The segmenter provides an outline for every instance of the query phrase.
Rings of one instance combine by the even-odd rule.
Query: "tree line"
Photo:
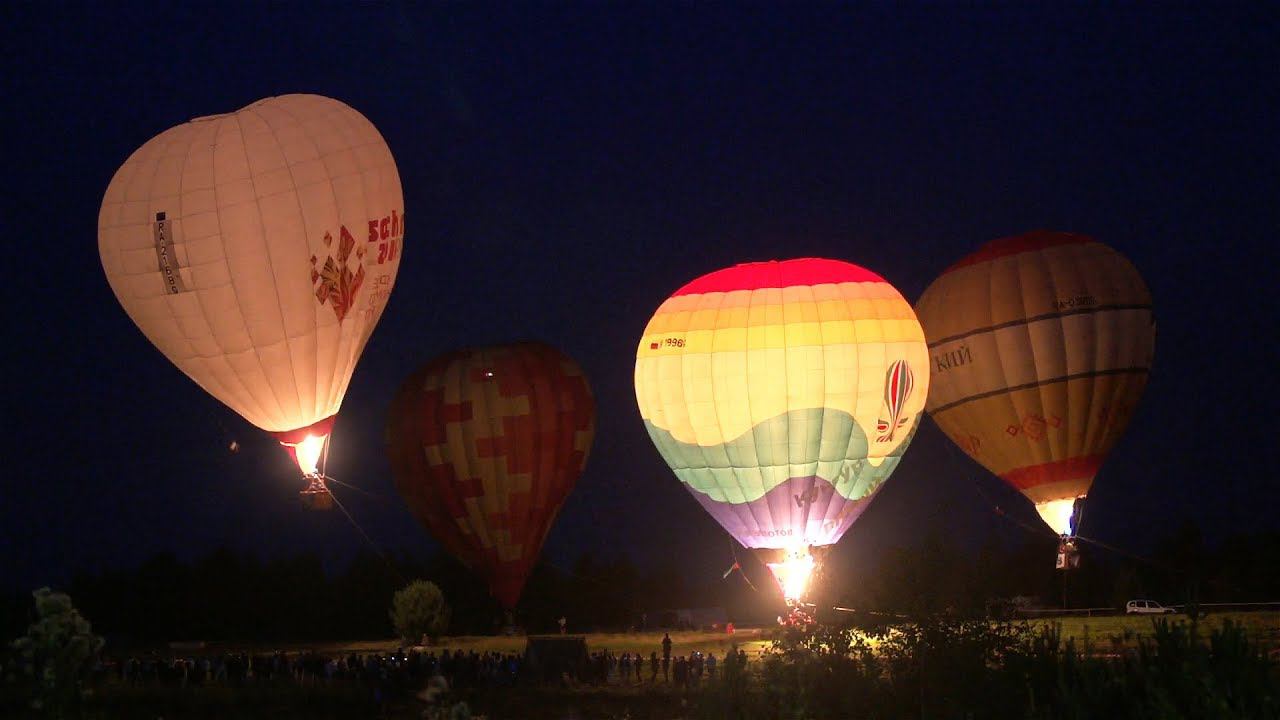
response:
[[[361,551],[343,569],[327,571],[318,553],[265,560],[248,553],[222,549],[189,562],[161,553],[134,568],[78,575],[63,587],[97,631],[113,643],[152,643],[184,640],[327,641],[390,637],[394,634],[388,612],[393,594],[415,578],[427,579],[440,587],[451,610],[449,635],[500,632],[508,620],[481,582],[449,556],[380,555]],[[690,578],[674,558],[642,568],[623,556],[603,560],[585,552],[569,568],[542,562],[530,578],[514,619],[527,632],[557,632],[557,618],[567,616],[569,632],[667,628],[675,624],[674,608],[719,606],[737,623],[770,622],[781,610],[781,600],[765,569],[747,553],[739,553],[743,574]],[[910,614],[944,611],[979,617],[991,611],[993,602],[1022,595],[1051,608],[1063,602],[1062,573],[1053,569],[1053,538],[1003,542],[993,538],[973,549],[942,536],[931,536],[914,546],[884,551],[870,572],[847,573],[835,554],[816,598],[819,604]],[[1274,558],[1280,555],[1280,533],[1234,537],[1208,548],[1194,524],[1181,526],[1144,558],[1084,543],[1084,563],[1067,577],[1065,599],[1070,607],[1120,607],[1130,598],[1151,598],[1168,604],[1280,600],[1280,573],[1274,572]],[[30,589],[13,589],[0,596],[0,627],[10,639],[24,632],[33,615]]]

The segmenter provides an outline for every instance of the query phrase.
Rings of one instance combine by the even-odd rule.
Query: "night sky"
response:
[[[3,275],[5,399],[0,507],[0,587],[25,589],[87,571],[132,567],[160,550],[191,559],[223,545],[271,558],[312,550],[340,569],[365,542],[341,513],[307,513],[297,502],[297,471],[272,440],[200,390],[146,341],[114,299],[101,269],[95,238],[99,204],[112,174],[135,148],[170,126],[277,94],[306,91],[341,99],[377,125],[398,160],[409,221],[403,258],[392,299],[358,366],[337,423],[329,466],[338,496],[380,547],[424,555],[436,549],[396,495],[382,447],[386,409],[401,379],[437,353],[458,347],[531,338],[549,342],[578,360],[594,385],[600,419],[592,458],[548,539],[547,557],[566,566],[583,550],[645,562],[679,556],[692,577],[707,578],[729,566],[730,542],[668,471],[644,431],[631,388],[635,346],[648,318],[669,294],[693,277],[739,262],[815,255],[849,260],[880,273],[913,301],[943,268],[990,239],[1041,228],[1087,233],[1128,255],[1151,287],[1159,323],[1155,368],[1137,414],[1091,492],[1082,533],[1139,552],[1189,518],[1210,537],[1279,529],[1276,272],[1280,198],[1278,6],[1269,4],[1107,11],[1034,3],[1022,10],[698,3],[460,5],[456,4],[6,3],[0,13],[4,228],[10,250]],[[938,532],[969,538],[1022,532],[990,510],[994,502],[1037,524],[1031,505],[966,458],[927,419],[897,472],[841,545],[848,563],[870,563],[878,551]]]

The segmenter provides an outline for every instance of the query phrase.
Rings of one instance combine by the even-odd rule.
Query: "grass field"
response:
[[[770,644],[770,629],[745,628],[737,630],[732,636],[723,633],[670,631],[673,656],[688,655],[695,650],[722,656],[734,643],[753,657]],[[396,640],[371,640],[350,642],[265,645],[209,644],[202,652],[231,650],[295,652],[309,650],[333,654],[390,652],[404,646]],[[663,631],[629,633],[590,633],[585,635],[590,651],[608,650],[615,655],[642,653],[646,657],[653,652],[662,653]],[[434,645],[419,649],[440,651],[445,649],[482,652],[524,653],[526,635],[500,636],[460,636],[442,637]]]
[[[1075,639],[1078,647],[1089,641],[1096,646],[1110,643],[1112,638],[1122,638],[1127,630],[1134,637],[1124,645],[1134,646],[1138,637],[1151,635],[1154,617],[1162,617],[1172,622],[1188,622],[1187,615],[1173,614],[1164,616],[1122,615],[1095,617],[1063,617],[1031,620],[1032,625],[1047,625],[1056,623],[1061,626],[1062,637]],[[1199,621],[1202,636],[1207,637],[1211,629],[1219,628],[1228,620],[1245,628],[1250,638],[1256,641],[1269,650],[1280,649],[1280,611],[1253,611],[1213,613]]]
[[[1131,635],[1125,646],[1134,646],[1139,637],[1152,635],[1154,616],[1117,615],[1096,617],[1058,617],[1029,620],[1032,626],[1060,625],[1063,639],[1074,639],[1079,648],[1088,643],[1100,650],[1112,645],[1112,638],[1123,639],[1127,630]],[[696,650],[721,656],[735,643],[753,658],[770,645],[771,628],[739,628],[735,634],[699,632],[671,632],[673,656],[687,655]],[[1270,650],[1280,649],[1280,611],[1214,613],[1200,621],[1202,637],[1207,637],[1210,629],[1219,627],[1228,619],[1244,627],[1251,638]],[[640,652],[646,657],[653,652],[661,653],[662,631],[629,633],[590,633],[585,635],[590,651],[607,650],[616,655]],[[525,635],[510,636],[458,636],[441,638],[431,649],[442,649],[484,652],[522,653],[526,643]],[[392,651],[401,646],[395,639],[340,643],[320,643],[244,648],[229,645],[227,649],[298,651],[308,649],[329,653],[367,653]],[[1173,622],[1187,622],[1185,614],[1161,616]]]

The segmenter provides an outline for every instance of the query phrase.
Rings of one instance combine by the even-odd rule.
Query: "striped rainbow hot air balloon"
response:
[[[640,339],[635,370],[636,397],[647,431],[665,460],[697,500],[736,539],[748,548],[789,551],[833,544],[849,529],[899,462],[917,426],[928,389],[929,367],[923,332],[908,301],[882,277],[855,265],[835,260],[810,258],[739,265],[705,275],[682,287],[659,307]]]

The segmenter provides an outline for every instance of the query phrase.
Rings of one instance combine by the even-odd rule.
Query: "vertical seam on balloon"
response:
[[[1039,401],[1039,416],[1045,424],[1044,431],[1046,441],[1047,457],[1037,459],[1050,462],[1056,457],[1066,458],[1070,457],[1070,439],[1065,437],[1065,447],[1055,447],[1056,434],[1048,424],[1048,417],[1053,414],[1050,410],[1054,394],[1061,392],[1069,404],[1070,392],[1070,380],[1059,387],[1050,387],[1046,384],[1039,384],[1035,391]],[[1045,248],[1035,252],[1035,257],[1040,270],[1047,278],[1050,296],[1055,303],[1059,295],[1058,280]],[[1066,331],[1066,317],[1054,318],[1059,335],[1062,339],[1060,355],[1065,374],[1070,374],[1066,368],[1069,358]],[[1035,347],[1033,329],[1029,323],[1026,327],[1028,345]],[[1078,278],[1082,276],[1072,252],[1072,268]],[[1030,313],[1024,311],[1024,317],[1031,317]],[[1069,436],[1069,431],[1063,434]],[[1040,379],[1039,372],[1036,380]]]
[[[156,199],[153,194],[156,188],[156,181],[160,168],[170,149],[178,145],[180,137],[183,133],[175,132],[164,144],[160,150],[152,171],[150,180],[147,185],[149,205],[153,208]],[[164,296],[164,306],[175,327],[179,332],[183,343],[191,348],[191,343],[182,330],[182,324],[174,307],[176,300],[167,292]],[[149,207],[148,222],[152,219]]]
[[[545,367],[558,363],[548,362],[540,353],[541,348],[536,343],[520,343],[513,346],[525,377],[528,390],[530,415],[533,427],[530,448],[530,499],[524,517],[520,518],[522,525],[520,537],[521,551],[519,566],[522,587],[538,557],[558,510],[552,496],[559,496],[562,501],[557,451],[561,435],[560,418],[560,388],[561,371],[559,367]],[[543,477],[542,472],[547,446],[539,437],[545,433],[539,412],[545,400],[550,400],[554,405],[553,436],[557,442],[551,446],[550,471]],[[547,379],[545,391],[550,393],[550,398],[539,397],[537,377],[541,374]],[[543,508],[542,515],[534,511],[536,507]]]
[[[989,317],[988,324],[994,324],[996,299],[995,294],[995,264],[998,260],[994,259],[986,266],[986,277],[988,289],[988,299],[987,306]],[[997,380],[1007,385],[1007,371],[1001,351],[1000,345],[997,337],[992,335],[992,347],[995,352],[995,358],[1000,368],[1000,373]],[[1005,461],[1003,465],[1007,470],[1012,468],[1016,463],[1015,459],[1016,454],[1010,453],[1008,449],[997,444],[998,452]],[[1010,395],[1006,394],[1001,404],[1006,403],[1014,419],[1017,420],[1017,408]],[[1011,442],[1022,442],[1019,440],[1011,440]],[[1003,429],[996,428],[997,433]]]
[[[1022,317],[1028,316],[1026,289],[1022,275],[1024,265],[1028,260],[1028,251],[1009,256],[1014,265],[1013,276],[1017,282],[1015,297],[1018,299],[1018,307]],[[1031,340],[1030,332],[1025,325],[1016,329],[1029,353],[1034,377],[1039,378],[1040,370],[1036,362],[1035,347]],[[1029,440],[1025,431],[1019,433],[1020,441],[1028,451],[1029,456],[1034,464],[1040,464],[1044,462],[1043,456],[1037,444]],[[1014,416],[1020,427],[1024,418],[1018,404],[1022,396],[1018,393],[1008,393],[1007,396],[1014,407]],[[1036,409],[1042,410],[1039,392],[1036,389],[1033,400]],[[1004,357],[1002,353],[1002,368],[1004,368]],[[1007,368],[1004,376],[1008,378]]]
[[[843,455],[844,459],[848,459],[855,432],[861,433],[866,446],[865,451],[868,462],[864,462],[857,475],[850,484],[850,497],[865,493],[870,482],[869,478],[874,476],[874,472],[867,473],[868,468],[874,468],[868,463],[872,450],[871,441],[858,421],[858,414],[862,393],[862,374],[864,345],[857,331],[857,319],[859,314],[854,304],[860,299],[875,306],[866,282],[858,282],[851,287],[854,291],[843,297],[853,331],[852,345],[854,352],[854,364],[850,371],[853,381],[852,406],[849,410],[851,425]]]
[[[339,320],[337,341],[334,345],[333,358],[328,386],[328,395],[324,400],[324,408],[320,408],[320,369],[317,362],[314,376],[312,380],[313,392],[311,417],[327,416],[337,412],[340,402],[334,400],[336,378],[343,374],[349,379],[354,369],[354,363],[348,360],[344,373],[339,373],[338,364],[345,338]],[[301,204],[300,193],[293,165],[285,154],[274,127],[270,122],[255,111],[254,113],[267,127],[280,150],[289,174],[294,198],[302,225],[302,239],[305,254],[311,251],[311,232],[304,209]],[[306,130],[304,123],[284,106],[278,104],[277,109],[295,123],[300,131],[300,135],[313,145],[329,180],[328,185],[334,201],[335,210],[341,227],[341,208],[338,203],[336,191],[333,187],[333,178],[323,163],[323,156],[318,145]],[[319,361],[320,349],[320,335],[319,308],[312,306],[310,315],[311,323],[310,332],[314,334],[316,339],[315,361]],[[321,118],[326,120],[330,116],[337,113],[339,109],[335,108]],[[290,350],[290,361],[292,367],[292,347],[288,343],[289,338],[286,332],[287,346]],[[339,397],[346,395],[344,386]],[[298,382],[295,372],[295,389]]]
[[[202,297],[201,288],[197,287],[193,275],[192,280],[192,287],[195,300],[205,324],[205,328],[219,350],[219,360],[225,362],[226,350],[221,341],[214,330],[212,319]],[[185,196],[184,189],[184,182],[186,174],[186,168],[192,154],[192,149],[201,140],[200,129],[193,127],[191,131],[192,139],[188,142],[183,158],[182,170],[179,175],[178,194],[179,205],[177,214],[185,223],[186,215],[183,205]],[[210,372],[210,378],[211,384],[223,390],[223,394],[234,395],[234,393],[225,393],[228,388],[218,377],[216,373]],[[183,245],[187,255],[188,267],[192,267],[190,260],[190,251],[184,229]],[[200,358],[205,363],[205,369],[211,369],[205,358]],[[216,213],[216,198],[215,200],[215,215]]]
[[[571,467],[566,463],[573,455],[577,433],[576,426],[571,424],[568,428],[569,457],[559,458],[559,442],[563,432],[564,404],[566,398],[576,402],[577,398],[572,396],[571,389],[576,380],[581,380],[585,389],[585,373],[578,375],[568,375],[563,367],[570,360],[556,349],[534,343],[526,345],[533,361],[544,366],[547,373],[547,386],[556,408],[553,435],[556,440],[549,481],[545,483],[547,491],[542,498],[544,509],[540,518],[531,515],[528,519],[530,527],[524,551],[526,560],[522,567],[526,579],[538,558],[562,507],[581,471],[581,467]],[[535,439],[535,448],[546,449]],[[542,357],[541,352],[549,352],[550,356]]]
[[[1091,439],[1089,431],[1098,399],[1097,394],[1098,382],[1096,377],[1088,377],[1087,381],[1088,385],[1086,408],[1084,419],[1085,432],[1081,450],[1088,448],[1092,449],[1100,446],[1102,438],[1098,436],[1106,431],[1099,422],[1099,433]],[[1104,366],[1100,363],[1102,351],[1101,334],[1103,318],[1099,317],[1102,313],[1094,313],[1090,318],[1092,338],[1092,346],[1089,360],[1095,370]],[[1091,293],[1091,289],[1084,273],[1078,273],[1081,258],[1077,253],[1073,252],[1068,255],[1072,267],[1084,282],[1084,290]],[[1060,456],[1062,460],[1069,460],[1073,455],[1069,453]],[[1122,379],[1116,379],[1110,387],[1125,381]],[[1074,478],[1073,484],[1080,483],[1080,478]],[[1084,246],[1086,251],[1094,246],[1090,244]],[[1115,316],[1111,313],[1105,313],[1110,318]],[[1070,381],[1064,384],[1070,389]],[[1104,283],[1110,284],[1106,279]]]
[[[756,460],[756,470],[759,474],[762,490],[764,485],[764,469],[761,462],[759,445],[757,441],[758,428],[752,408],[751,400],[753,384],[751,380],[751,366],[754,355],[751,348],[750,337],[752,326],[752,307],[755,303],[759,289],[747,289],[747,316],[745,324],[746,336],[744,359],[745,366],[745,384],[744,388],[746,397],[748,430],[751,436],[751,448]],[[742,491],[747,512],[743,514],[735,510],[740,519],[750,518],[751,524],[755,527],[748,527],[748,538],[755,536],[750,545],[742,543],[745,547],[755,547],[755,542],[762,540],[765,529],[750,502],[745,501],[745,488],[739,483],[740,491]],[[767,510],[767,499],[764,503]]]
[[[849,344],[852,351],[851,355],[856,364],[845,370],[853,379],[853,389],[850,397],[852,406],[849,408],[850,426],[848,433],[844,436],[844,444],[838,455],[838,468],[836,476],[832,481],[833,493],[849,501],[861,479],[861,470],[849,480],[850,496],[844,496],[839,491],[839,479],[849,460],[849,454],[854,432],[861,432],[857,417],[857,404],[859,396],[861,354],[855,331],[856,324],[855,315],[850,303],[862,289],[862,283],[840,283],[833,285],[850,326],[852,337]],[[828,347],[824,335],[824,408],[827,407],[827,395],[825,391],[826,357]],[[835,410],[840,411],[838,405]]]
[[[334,344],[333,360],[329,385],[329,393],[325,403],[326,410],[340,404],[345,395],[358,360],[372,334],[374,322],[363,328],[351,337],[346,354],[342,354],[343,342],[341,323],[339,323],[339,341]],[[385,144],[385,140],[372,124],[365,119],[369,127],[374,131],[378,139],[359,143],[359,132],[354,130],[349,137],[343,132],[344,138],[348,143],[345,151],[354,153],[355,148]],[[331,109],[316,120],[328,123],[330,128],[336,127],[331,119],[337,117],[348,120],[354,115],[364,118],[358,112],[348,106],[343,105]],[[323,159],[334,154],[324,155],[308,133],[305,137],[313,144],[329,181],[328,186],[332,195],[335,208],[341,213],[338,197],[333,187],[334,176],[329,173],[328,167],[323,165]],[[344,381],[338,382],[339,366],[338,359],[345,356]],[[361,181],[362,204],[367,219],[370,207]],[[390,155],[388,147],[388,157],[391,161],[390,165],[394,168],[394,160]],[[282,108],[283,112],[298,121],[296,117]],[[351,129],[348,124],[342,129]],[[316,331],[320,330],[318,321]],[[399,259],[396,263],[397,272]],[[292,165],[290,171],[292,176]]]
[[[787,439],[788,468],[787,477],[788,495],[791,489],[791,480],[796,464],[796,458],[792,457],[794,447],[791,442],[792,422],[802,423],[804,439],[808,439],[809,414],[803,406],[798,413],[790,412],[791,378],[789,371],[789,357],[793,349],[803,348],[800,344],[792,345],[787,337],[789,325],[787,321],[785,309],[788,303],[786,296],[788,290],[798,287],[807,287],[811,291],[811,286],[792,286],[779,288],[783,296],[784,366],[786,373],[788,390]],[[809,544],[808,529],[808,521],[812,511],[812,500],[801,508],[800,518],[801,522],[801,538],[805,544]],[[809,372],[807,367],[802,367],[802,384],[799,388],[802,398],[808,395]],[[816,476],[810,476],[808,493],[816,488]],[[799,326],[804,323],[802,299],[799,308]],[[787,508],[789,517],[794,511],[788,502]],[[779,285],[783,283],[779,269],[780,280]]]
[[[310,314],[311,322],[310,332],[316,336],[316,364],[313,382],[312,416],[323,416],[336,413],[341,400],[335,401],[334,396],[336,392],[339,398],[345,395],[345,384],[338,393],[336,378],[345,374],[348,383],[352,372],[355,364],[349,360],[346,364],[345,373],[339,371],[338,362],[345,337],[339,320],[338,338],[334,345],[327,396],[322,401],[319,382],[321,375],[318,363],[320,352],[320,335],[321,327],[318,317],[321,307],[315,306]],[[300,136],[306,139],[314,148],[329,181],[328,186],[334,201],[335,212],[341,218],[341,211],[336,192],[333,187],[333,180],[323,162],[323,156],[318,145],[307,131],[302,121],[290,111],[287,106],[281,105],[276,109],[294,122],[300,129]],[[312,235],[305,211],[301,204],[300,189],[294,174],[294,166],[286,156],[284,160],[290,176],[295,201],[303,228],[302,239],[307,253],[311,250]],[[334,108],[316,121],[326,120],[339,112],[340,108]],[[263,119],[279,146],[280,144],[274,126]],[[282,145],[280,154],[284,155]]]
[[[494,547],[495,578],[499,567],[503,564],[503,554],[509,547],[510,534],[490,524],[501,509],[499,505],[499,495],[509,502],[511,484],[506,459],[497,455],[499,438],[506,442],[511,442],[505,435],[502,420],[504,401],[497,383],[491,378],[473,383],[480,391],[483,398],[488,436],[493,445],[494,452],[487,458],[481,457],[477,443],[470,447],[482,469],[487,465],[488,475],[492,479],[494,493],[483,492],[479,498],[483,513],[483,520]],[[496,350],[490,346],[478,350],[474,357],[481,368],[487,369],[496,366],[497,360]],[[468,365],[468,383],[475,367],[474,363]],[[483,486],[484,472],[480,477]],[[506,543],[498,540],[505,537]]]
[[[1091,439],[1088,432],[1099,399],[1097,389],[1100,382],[1096,376],[1088,378],[1088,391],[1087,413],[1085,419],[1085,436],[1083,440],[1080,454],[1084,456],[1086,449],[1089,455],[1100,454],[1106,444],[1107,426],[1100,421],[1098,431]],[[1104,322],[1113,323],[1118,315],[1112,311],[1107,313],[1095,313],[1091,319],[1093,343],[1092,362],[1094,368],[1104,367],[1102,358],[1103,346],[1101,339]],[[1110,382],[1110,392],[1107,407],[1113,407],[1116,396],[1116,390],[1124,385],[1129,379],[1113,377]],[[1115,285],[1111,269],[1103,262],[1097,266],[1107,268],[1100,279],[1104,284],[1104,288],[1114,295]],[[1081,258],[1075,253],[1071,253],[1072,263],[1078,268]],[[1101,245],[1087,244],[1084,249],[1101,249]],[[1085,495],[1090,490],[1093,478],[1086,480],[1089,486],[1085,488]],[[1071,455],[1065,454],[1062,459],[1070,459]],[[1119,363],[1112,362],[1107,364],[1113,367]],[[1089,290],[1087,282],[1084,289]],[[1072,531],[1079,531],[1074,526]]]
[[[344,396],[359,357],[372,334],[373,328],[371,323],[369,327],[363,328],[352,336],[346,357],[347,368],[346,379],[341,388],[335,388],[331,380],[328,402],[331,407],[335,402],[340,404],[340,399]],[[326,122],[330,122],[330,126],[338,125],[344,137],[348,139],[347,151],[352,153],[354,159],[356,149],[377,144],[371,140],[360,144],[360,130],[351,124],[352,113],[359,114],[353,108],[335,108],[321,118]],[[361,202],[364,211],[363,215],[365,219],[369,218],[372,209],[365,186],[364,175],[357,162],[356,175],[359,179]],[[338,123],[332,123],[331,118],[338,118]],[[379,139],[385,142],[378,133]],[[334,194],[336,203],[336,190]]]
[[[1095,395],[1097,384],[1096,378],[1087,378],[1088,386],[1087,398],[1082,419],[1083,432],[1080,447],[1074,449],[1068,446],[1068,451],[1059,457],[1065,459],[1078,455],[1092,454],[1090,450],[1098,445],[1097,437],[1090,437],[1090,429],[1097,399]],[[1092,313],[1090,318],[1092,343],[1090,363],[1095,370],[1102,367],[1099,363],[1101,322],[1100,313]],[[1080,271],[1080,256],[1074,250],[1066,255],[1078,278],[1083,281],[1084,291],[1089,292],[1088,274]],[[1070,380],[1064,383],[1069,396]],[[1085,244],[1084,249],[1092,248],[1092,244]],[[1065,328],[1063,326],[1064,344],[1066,339]],[[1125,382],[1122,378],[1114,382]],[[1068,367],[1067,374],[1072,373]]]
[[[689,361],[692,356],[689,335],[697,309],[688,312],[684,325],[680,330],[685,342],[684,347],[680,349],[681,367],[681,387],[682,397],[686,410],[687,420],[694,439],[693,444],[697,449],[702,458],[702,467],[710,472],[714,479],[714,468],[707,454],[707,448],[704,444],[701,429],[693,421],[691,394],[688,389],[698,384],[700,379],[692,376],[689,372]],[[698,297],[699,302],[698,307],[706,300],[706,294]]]
[[[265,372],[262,368],[260,355],[250,333],[246,316],[240,304],[240,297],[235,274],[231,269],[227,253],[226,237],[222,224],[222,206],[218,199],[218,167],[215,151],[212,166],[215,215],[218,226],[218,235],[222,259],[235,302],[236,310],[240,317],[241,327],[249,341],[249,345],[258,361],[259,370],[262,371],[265,379]],[[257,398],[237,372],[232,369],[229,360],[227,366],[232,375],[239,383],[247,399],[258,408],[260,416],[271,416],[270,410]],[[219,135],[233,115],[220,119],[213,137],[216,148]],[[277,407],[276,424],[280,424],[278,400]],[[226,360],[225,352],[222,359]]]
[[[503,490],[510,491],[505,464],[501,464],[495,454],[488,459],[480,457],[478,445],[471,443],[470,450],[476,454],[477,463],[483,468],[487,462],[489,473],[493,480],[495,493],[482,492],[478,503],[483,511],[482,517],[486,532],[493,547],[492,561],[495,577],[503,561],[502,555],[505,548],[499,539],[503,535],[490,526],[490,519],[496,510],[497,494]],[[495,424],[501,430],[501,422],[497,417],[501,404],[501,397],[497,387],[490,388],[490,383],[472,383],[480,389],[490,439],[496,439]],[[484,348],[477,351],[474,357],[484,366],[489,366],[495,363],[494,353],[491,348]],[[483,489],[483,471],[479,477]],[[494,403],[490,399],[490,395],[494,395]],[[467,380],[470,382],[470,372]],[[499,476],[501,470],[501,483]]]
[[[706,380],[711,393],[711,405],[717,424],[721,451],[725,454],[726,467],[741,491],[742,487],[741,478],[735,464],[729,454],[730,443],[724,432],[725,428],[719,409],[715,386],[715,345],[716,337],[719,331],[719,317],[728,293],[721,293],[714,303],[714,311],[710,327],[710,345],[707,355],[707,369],[709,374]],[[701,296],[700,305],[704,303],[711,303],[712,294],[708,293]],[[714,468],[711,476],[715,477]],[[700,448],[703,443],[699,442]]]
[[[276,275],[269,247],[269,241],[263,219],[263,211],[256,187],[253,170],[246,145],[244,141],[245,136],[239,113],[231,115],[235,121],[241,137],[241,149],[245,159],[248,176],[254,195],[253,203],[256,207],[258,223],[262,234],[261,243],[266,252],[264,253],[268,268],[272,278],[272,288],[279,306],[284,305],[276,281]],[[280,410],[282,418],[287,416],[285,409],[280,403],[280,398],[272,381],[262,361],[262,357],[255,344],[255,354],[269,389]],[[289,357],[290,375],[294,375],[292,354],[287,331],[283,317],[284,311],[280,307],[280,327],[285,344],[286,353]],[[294,388],[297,394],[297,379],[293,378]]]
[[[828,345],[821,305],[817,298],[817,294],[812,286],[809,289],[819,330],[819,355],[822,361],[821,384],[821,412],[819,417],[818,444],[815,461],[815,477],[820,477],[826,440],[826,425],[828,409],[826,379],[827,381],[827,351]],[[819,539],[826,540],[825,531],[835,498],[839,496],[837,481],[844,466],[843,455],[836,464],[837,469],[834,477],[828,480],[831,491],[820,517],[820,523],[817,529]],[[838,294],[843,292],[840,283],[831,282],[831,288]],[[846,438],[846,455],[848,441]]]
[[[529,559],[530,568],[538,557],[562,506],[573,489],[571,482],[576,482],[583,468],[568,466],[568,460],[573,457],[578,430],[572,423],[568,428],[568,457],[559,457],[559,440],[564,430],[565,409],[563,405],[566,400],[575,401],[579,399],[571,395],[571,389],[575,380],[581,380],[585,388],[585,373],[577,376],[569,376],[563,368],[568,358],[555,349],[547,348],[553,354],[547,358],[540,358],[536,353],[532,356],[548,366],[548,387],[556,408],[553,434],[557,441],[552,459],[551,482],[546,483],[548,492],[542,499],[545,508],[542,521],[537,523],[531,522],[531,548],[533,552]],[[529,348],[531,352],[536,345],[531,344]]]
[[[458,388],[458,403],[471,403],[472,423],[483,408],[467,378],[465,370],[472,356],[473,350],[463,350],[447,364],[442,382],[442,406],[448,403],[448,387],[452,384]],[[475,440],[471,422],[461,421],[456,423],[459,442],[456,448],[448,440],[448,424],[441,413],[441,426],[445,431],[445,447],[450,451],[448,461],[462,466],[464,472],[459,474],[455,468],[456,480],[466,483],[477,477],[478,472],[470,452]],[[491,557],[485,552],[485,543],[492,545],[486,528],[472,517],[466,498],[460,497],[458,503],[463,519],[473,535],[477,545],[476,563],[479,570],[487,572]],[[453,459],[455,449],[458,457]]]
[[[220,353],[217,359],[225,363],[226,350],[213,328],[209,313],[204,303],[198,288],[194,287],[193,277],[193,294],[209,334],[218,348]],[[218,376],[217,372],[210,372],[210,385],[219,389],[221,393],[228,396],[231,402],[222,401],[225,405],[230,405],[236,412],[235,404],[244,407],[254,404],[250,401],[246,403],[245,398],[236,392],[235,388],[224,383]],[[185,220],[185,212],[181,209],[184,195],[183,188],[186,167],[191,155],[191,149],[200,140],[199,129],[193,131],[193,139],[188,143],[186,152],[183,159],[183,168],[179,180],[178,194],[179,206],[177,215]],[[206,358],[197,358],[206,361],[203,366],[207,370],[212,370],[211,365],[217,364],[208,362]],[[215,194],[215,207],[214,214],[217,215],[216,198]],[[188,266],[191,267],[188,248]],[[212,393],[215,398],[221,400],[216,393]],[[187,245],[184,232],[184,245]],[[193,355],[191,359],[195,359],[199,356]],[[204,383],[198,383],[203,387]]]
[[[455,365],[462,361],[462,353],[448,353],[428,364],[422,376],[421,389],[417,391],[426,394],[428,382],[440,391],[439,402],[429,406],[432,412],[429,416],[424,413],[424,421],[420,429],[421,437],[425,439],[426,427],[435,427],[439,429],[441,440],[437,446],[441,463],[452,470],[453,483],[441,483],[438,487],[434,485],[435,478],[428,474],[428,486],[445,507],[445,517],[439,519],[450,526],[442,542],[463,559],[463,563],[474,571],[483,571],[484,560],[478,541],[480,534],[471,523],[465,503],[457,495],[457,481],[466,479],[468,475],[459,473],[454,451],[449,441],[447,424],[443,412],[447,400],[446,393],[451,381],[449,374]],[[474,545],[467,541],[468,534],[478,539]],[[460,402],[469,401],[470,397],[460,396]],[[464,454],[461,461],[465,465],[467,461]]]
[[[1109,423],[1099,422],[1098,432],[1092,437],[1086,432],[1083,444],[1080,455],[1100,456],[1109,450],[1107,446],[1110,433]],[[1105,313],[1099,313],[1093,318],[1095,343],[1094,354],[1094,368],[1102,367],[1102,345],[1098,340],[1103,329],[1102,325],[1104,321],[1113,326],[1117,324],[1119,313],[1109,311],[1106,318],[1100,317]],[[1113,376],[1110,381],[1111,391],[1108,395],[1106,408],[1113,412],[1118,398],[1123,396],[1123,390],[1127,384],[1137,379]],[[1103,281],[1107,284],[1106,289],[1114,296],[1120,295],[1114,265],[1100,263],[1099,267],[1107,267]],[[1096,392],[1090,392],[1086,428],[1093,417],[1098,397]],[[1108,367],[1115,367],[1121,365],[1114,356],[1116,345]],[[1097,378],[1090,378],[1090,389],[1095,391],[1098,382]],[[1104,247],[1099,244],[1098,249]]]
[[[528,499],[522,514],[517,518],[508,507],[508,517],[515,522],[518,533],[513,535],[520,548],[520,557],[515,561],[517,571],[523,573],[523,566],[534,554],[531,547],[535,514],[534,507],[539,501],[541,492],[549,489],[555,473],[539,482],[544,448],[538,440],[540,423],[538,411],[542,403],[538,395],[536,378],[540,369],[537,358],[526,343],[516,343],[510,346],[511,355],[523,376],[522,383],[526,390],[530,430],[529,444],[517,443],[517,437],[512,437],[512,444],[518,459],[523,459],[529,475]],[[548,503],[544,497],[541,501],[544,506]]]

